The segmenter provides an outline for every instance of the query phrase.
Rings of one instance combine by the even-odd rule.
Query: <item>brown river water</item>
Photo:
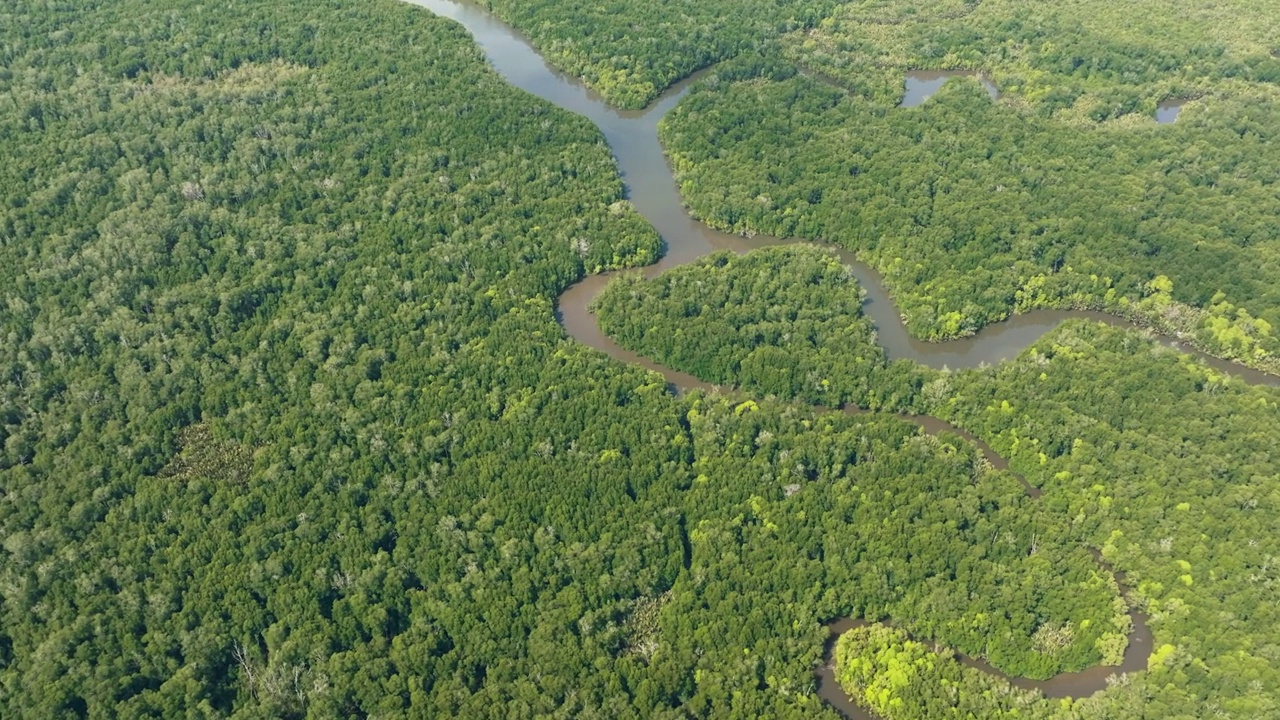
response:
[[[593,121],[601,130],[615,157],[629,199],[665,241],[662,259],[641,270],[648,278],[721,249],[742,253],[757,248],[799,241],[759,235],[747,238],[712,229],[688,215],[657,134],[657,123],[683,97],[703,73],[699,73],[671,87],[648,108],[638,111],[616,110],[578,80],[550,67],[525,37],[478,6],[453,0],[406,0],[459,23],[471,33],[491,64],[510,84]],[[867,294],[862,310],[876,326],[878,340],[891,358],[908,358],[934,368],[965,369],[1010,359],[1065,320],[1083,318],[1121,327],[1137,327],[1128,321],[1098,312],[1037,310],[988,326],[972,337],[938,343],[921,341],[910,337],[879,274],[845,250],[828,246],[848,265]],[[712,389],[712,385],[621,348],[601,332],[587,307],[615,273],[593,275],[568,288],[557,301],[557,316],[569,336],[624,362],[639,365],[662,374],[673,390]],[[1145,615],[1131,608],[1133,628],[1123,662],[1119,667],[1100,666],[1039,681],[1007,676],[980,659],[958,656],[959,661],[1023,688],[1039,690],[1049,697],[1081,697],[1104,689],[1108,676],[1145,669],[1152,645]],[[833,640],[828,644],[826,665],[816,671],[819,695],[844,716],[861,720],[875,717],[856,704],[835,684],[830,662],[835,636],[864,621],[843,618],[828,624]],[[902,106],[919,105],[951,77],[975,73],[915,71],[907,75]],[[1280,384],[1279,378],[1209,356],[1170,340],[1171,345],[1201,358],[1209,365],[1252,383]],[[1007,468],[1007,462],[982,441],[940,419],[927,416],[908,416],[928,432],[950,431],[972,440],[996,468]],[[993,98],[997,97],[995,85],[976,75]],[[1122,594],[1127,594],[1123,573],[1114,573]],[[1031,496],[1039,497],[1039,491],[1018,478]]]

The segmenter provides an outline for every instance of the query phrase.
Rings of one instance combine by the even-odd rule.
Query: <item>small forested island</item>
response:
[[[16,2],[0,8],[0,718],[720,718],[1280,718],[1280,144],[1280,4],[1273,0],[1180,7],[1144,0],[1045,4],[1021,0],[795,0],[735,3],[427,0]],[[946,365],[882,342],[891,331],[940,347],[993,343],[1010,316],[1053,318],[1036,337],[1000,341],[1004,360]],[[929,96],[904,104],[904,83],[919,70],[946,81]]]

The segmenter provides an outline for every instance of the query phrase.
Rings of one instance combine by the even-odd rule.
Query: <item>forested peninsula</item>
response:
[[[824,248],[805,245],[713,254],[658,274],[620,273],[593,303],[600,329],[662,373],[592,350],[563,325],[566,293],[589,276],[647,266],[681,251],[678,237],[662,237],[606,128],[507,84],[458,24],[397,0],[333,0],[323,3],[93,0],[0,7],[0,506],[0,717],[154,717],[839,717],[815,692],[833,619],[866,619],[833,647],[834,674],[854,704],[880,718],[1256,718],[1280,715],[1278,390],[1233,377],[1140,331],[1073,319],[1000,365],[953,371],[886,356],[850,268]],[[555,64],[621,107],[641,107],[677,80],[713,63],[661,128],[686,203],[710,224],[746,235],[767,232],[835,243],[882,270],[911,332],[931,340],[962,336],[1017,311],[1048,307],[1105,309],[1254,368],[1275,368],[1277,345],[1274,48],[1272,1],[1204,10],[1185,22],[1147,0],[1048,7],[1023,15],[1024,2],[577,3],[491,3]],[[1144,669],[1117,675],[1096,692],[1052,699],[1010,683],[1119,664],[1140,610],[1154,638]],[[903,73],[918,68],[984,71],[1002,90],[995,102],[973,83],[954,79],[919,108],[896,108]],[[1155,126],[1149,113],[1165,99],[1190,100],[1174,125]],[[675,394],[662,372],[722,385]],[[951,424],[922,429],[922,414]]]
[[[982,611],[973,597],[949,595],[957,619],[941,621],[950,612],[921,599],[907,605],[909,616],[883,605],[864,618],[890,618],[903,629],[855,629],[837,645],[837,677],[863,702],[886,718],[932,718],[951,708],[980,717],[1206,717],[1225,704],[1232,715],[1261,717],[1278,710],[1269,690],[1280,678],[1273,649],[1280,646],[1273,565],[1277,547],[1274,520],[1253,511],[1280,501],[1276,417],[1280,391],[1236,381],[1136,333],[1079,320],[1065,325],[1010,362],[991,368],[943,373],[903,360],[887,362],[861,312],[861,290],[828,251],[795,246],[754,251],[742,257],[720,252],[647,281],[633,274],[614,281],[595,303],[601,326],[624,346],[677,369],[760,396],[937,415],[983,439],[1043,495],[1036,501],[1054,509],[1043,515],[1030,505],[1023,551],[1034,560],[1048,537],[1054,546],[1091,547],[1128,574],[1134,600],[1149,612],[1155,647],[1146,673],[1126,675],[1104,693],[1074,703],[1036,700],[1034,694],[991,693],[1003,683],[904,637],[903,630],[988,659],[1007,672],[1034,677],[1052,667],[1031,668],[991,642],[1002,633],[1024,642],[1023,655],[1041,663],[1054,654],[1034,644],[1045,628],[1066,628],[1071,641],[1092,627],[1094,650],[1077,655],[1080,667],[1102,655],[1113,665],[1124,648],[1123,634],[1073,609],[1074,624],[1039,613],[1039,630],[1012,630],[1005,624],[1018,618],[1009,603],[995,616]],[[1052,586],[1036,580],[1036,593]]]
[[[882,273],[913,334],[935,340],[964,336],[1016,312],[1045,307],[1104,310],[1188,340],[1210,352],[1275,372],[1280,344],[1275,328],[1280,319],[1276,172],[1280,159],[1273,131],[1280,126],[1280,104],[1271,86],[1190,106],[1169,126],[1147,118],[1082,126],[989,98],[973,81],[953,80],[919,108],[903,108],[782,68],[786,78],[706,84],[664,120],[663,135],[691,210],[711,225],[734,231],[827,240],[852,250]]]

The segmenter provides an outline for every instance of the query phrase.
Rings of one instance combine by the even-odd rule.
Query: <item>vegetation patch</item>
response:
[[[242,483],[246,482],[253,468],[253,456],[251,450],[234,441],[216,439],[207,424],[198,423],[182,430],[178,436],[179,452],[159,473],[161,477],[174,479],[183,482],[200,479],[216,482],[227,482]]]
[[[625,108],[640,109],[670,85],[701,68],[752,50],[793,30],[812,27],[838,4],[837,0],[724,0],[689,2],[684,0],[644,4],[618,1],[604,2],[581,0],[486,0],[485,6],[530,37],[534,45],[556,66],[582,78],[612,104]]]

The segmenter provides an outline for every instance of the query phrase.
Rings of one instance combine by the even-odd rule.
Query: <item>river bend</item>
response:
[[[737,252],[799,241],[759,235],[747,238],[717,231],[692,218],[686,210],[657,134],[658,121],[686,94],[701,72],[671,87],[644,111],[617,110],[577,80],[548,66],[528,39],[478,6],[451,0],[406,0],[464,25],[484,52],[489,62],[509,83],[569,111],[585,116],[600,128],[615,157],[630,200],[662,237],[665,251],[659,261],[641,270],[648,278],[721,249]],[[907,358],[935,368],[961,369],[1012,358],[1068,318],[1084,318],[1122,327],[1137,328],[1133,323],[1102,313],[1086,311],[1037,310],[988,326],[974,336],[943,342],[925,342],[910,337],[879,274],[844,249],[830,246],[852,270],[866,294],[862,310],[875,325],[878,340],[890,358]],[[616,272],[589,276],[565,290],[557,301],[557,317],[569,336],[624,362],[637,364],[661,374],[678,391],[698,388],[709,389],[712,385],[622,348],[602,333],[587,308]],[[960,661],[1023,688],[1040,690],[1050,697],[1080,697],[1105,688],[1110,675],[1144,669],[1152,646],[1145,616],[1131,608],[1133,628],[1121,667],[1100,666],[1039,681],[1007,676],[979,659],[958,655]],[[834,637],[864,621],[845,619],[829,622],[833,642],[828,643],[826,665],[817,671],[819,695],[838,711],[855,720],[874,717],[855,703],[836,685],[830,663]],[[1168,344],[1197,356],[1215,368],[1255,384],[1280,384],[1280,378],[1207,355],[1175,341]],[[976,437],[932,416],[910,416],[927,432],[953,431],[973,441],[996,468],[1007,468],[1007,462]],[[1122,572],[1115,575],[1122,594],[1127,593]],[[1024,488],[1034,497],[1040,493],[1020,478]]]

